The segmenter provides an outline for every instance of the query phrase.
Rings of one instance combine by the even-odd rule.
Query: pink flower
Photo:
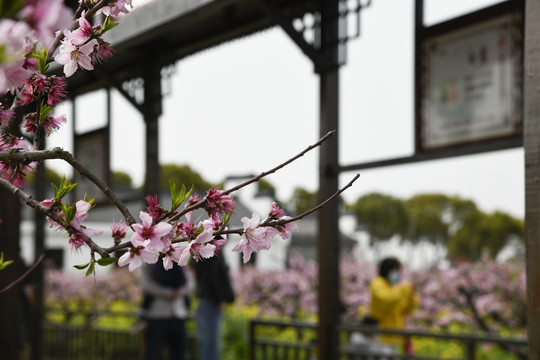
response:
[[[71,43],[78,46],[88,41],[101,26],[92,27],[88,20],[85,17],[86,13],[87,12],[83,11],[79,19],[78,24],[79,22],[79,27],[71,32],[67,31],[64,33],[67,39],[71,40]]]
[[[112,236],[115,241],[115,243],[119,243],[121,240],[125,238],[127,229],[127,225],[121,221],[117,224],[116,225],[113,219],[113,222],[111,226]]]
[[[55,228],[58,230],[63,230],[63,228],[60,224],[53,220],[49,217],[47,217],[48,223],[49,221],[50,228]],[[50,199],[46,199],[40,202],[40,204],[47,207],[51,207],[54,204],[55,200],[56,199],[52,198]],[[54,211],[55,214],[59,215],[61,213],[58,211]]]
[[[21,189],[25,183],[25,178],[33,173],[34,169],[34,163],[21,163],[6,161],[0,163],[0,177],[10,182]],[[0,136],[0,151],[11,150],[22,150],[24,151],[33,149],[21,138],[13,137],[9,138],[7,137],[1,138]]]
[[[172,225],[165,222],[161,222],[155,225],[152,225],[152,218],[148,213],[141,211],[140,214],[140,219],[142,220],[142,224],[134,224],[133,228],[135,232],[131,237],[131,241],[134,245],[145,240],[149,240],[149,245],[159,252],[163,250],[163,249],[170,244],[170,238],[166,237],[172,230]],[[164,237],[168,241],[168,245],[166,241],[161,241]]]
[[[276,203],[277,202],[272,202],[272,208],[268,216],[269,219],[273,219],[275,220],[280,218],[285,215],[283,209],[279,208]]]
[[[72,251],[76,251],[80,249],[80,247],[87,243],[87,239],[80,233],[79,232],[75,232],[70,235],[69,240],[70,247]]]
[[[62,101],[66,96],[66,83],[64,77],[55,77],[57,76],[46,77],[40,74],[37,74],[26,80],[18,96],[19,98],[19,102],[23,105],[29,104],[37,99],[42,97],[47,99],[47,105],[52,106],[56,105]]]
[[[252,218],[243,217],[241,220],[243,224],[244,231],[238,244],[233,247],[231,251],[238,252],[243,251],[243,262],[247,263],[250,259],[253,251],[257,252],[261,250],[266,250],[270,248],[270,240],[266,230],[262,227],[259,227],[260,223],[260,218],[257,214],[253,213]]]
[[[94,64],[99,64],[103,63],[113,56],[114,52],[114,50],[108,42],[104,41],[100,38],[98,38],[97,43],[94,48],[94,52],[92,54],[92,60]]]
[[[102,234],[102,231],[92,229],[88,228],[81,223],[88,218],[88,212],[92,206],[90,203],[83,200],[80,200],[75,204],[76,208],[76,212],[74,218],[70,222],[70,226],[72,227],[89,238]]]
[[[202,222],[203,227],[206,229],[211,229],[214,233],[221,230],[225,230],[228,228],[223,228],[223,226],[221,220],[218,221],[217,222],[215,218],[209,218]],[[217,252],[221,251],[222,247],[228,243],[228,241],[226,237],[226,235],[217,235],[219,236],[214,236],[214,238],[208,243],[210,243],[216,246],[216,250],[215,251]]]
[[[199,195],[196,193],[189,197],[185,207],[189,207],[193,205],[194,205],[200,201],[199,199]]]
[[[208,190],[207,194],[205,198],[207,202],[205,208],[210,216],[216,218],[223,214],[227,214],[231,215],[233,212],[235,207],[235,203],[230,195],[224,195],[222,191],[216,188]]]
[[[30,77],[35,71],[34,62],[28,62],[26,57],[33,51],[34,45],[36,38],[35,34],[27,24],[21,21],[19,22],[9,19],[0,19],[0,49],[2,49],[2,56],[0,62],[0,96],[9,91],[12,93],[23,85],[24,81]]]
[[[42,125],[46,132],[47,136],[48,136],[55,131],[59,129],[61,125],[67,122],[65,115],[62,115],[57,117],[52,117],[48,116],[44,121]],[[30,133],[36,133],[38,129],[38,122],[36,118],[36,113],[30,113],[25,117],[25,121],[24,126],[25,130]]]
[[[117,17],[122,13],[128,14],[129,10],[125,7],[129,6],[133,8],[132,4],[132,0],[114,0],[109,3],[110,4],[109,6],[105,6],[96,12],[99,13],[97,14],[102,13],[106,16]]]
[[[178,263],[178,265],[182,266],[186,265],[191,255],[193,255],[194,259],[198,261],[202,258],[209,258],[215,255],[216,246],[210,243],[211,240],[213,240],[213,231],[210,229],[206,229],[193,240],[189,242],[187,247],[184,247],[180,256]]]
[[[180,261],[180,257],[184,249],[179,243],[175,243],[175,244],[170,245],[168,250],[165,252],[164,250],[163,265],[166,270],[170,270],[173,266],[173,262],[179,263],[178,262]]]
[[[60,29],[71,27],[71,20],[73,12],[69,7],[65,6],[63,0],[25,0],[26,5],[21,12],[21,16],[28,22],[37,33],[42,46],[48,46],[50,42],[54,39],[54,33]]]
[[[73,75],[79,66],[84,69],[89,70],[93,70],[94,68],[91,62],[90,54],[93,52],[95,41],[93,40],[79,47],[74,44],[68,39],[66,37],[59,49],[59,54],[54,57],[55,61],[64,66],[64,72],[67,78]]]
[[[131,273],[137,268],[141,266],[143,262],[150,264],[156,263],[159,257],[159,252],[150,246],[150,240],[140,241],[136,239],[132,239],[131,241],[133,245],[130,249],[119,258],[118,263],[119,266],[124,266],[129,264],[128,268]]]
[[[147,209],[148,212],[152,218],[152,220],[157,221],[161,219],[164,213],[164,209],[159,206],[157,199],[157,195],[155,196],[151,196],[149,195],[145,198],[148,204]]]
[[[272,237],[278,235],[284,240],[286,240],[290,238],[291,234],[289,233],[294,232],[295,232],[299,230],[297,225],[293,222],[291,222],[281,225],[277,225],[276,227],[272,227],[268,226],[266,230],[269,236]],[[279,219],[282,220],[287,220],[291,218],[287,216],[284,216]]]

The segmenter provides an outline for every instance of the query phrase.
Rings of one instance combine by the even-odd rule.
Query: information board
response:
[[[522,45],[521,16],[517,13],[511,13],[442,35],[435,36],[422,41],[422,61],[421,115],[420,150],[430,150],[483,141],[517,136],[521,135],[522,67]]]

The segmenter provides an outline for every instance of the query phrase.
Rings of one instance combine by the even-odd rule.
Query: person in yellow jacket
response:
[[[379,327],[389,329],[395,329],[399,330],[404,329],[405,321],[405,316],[412,313],[418,302],[418,296],[414,293],[412,285],[409,283],[401,282],[401,264],[398,259],[391,257],[382,260],[379,266],[379,276],[373,279],[370,285],[371,300],[370,307],[370,316],[376,319]],[[405,338],[397,336],[382,335],[379,340],[381,343],[391,345],[399,349],[404,348],[405,344]]]

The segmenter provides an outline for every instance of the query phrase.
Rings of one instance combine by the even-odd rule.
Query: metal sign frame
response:
[[[415,149],[416,153],[460,150],[456,153],[467,154],[522,146],[522,116],[521,110],[523,101],[523,1],[508,1],[429,27],[423,27],[423,17],[417,21],[416,42],[416,58],[417,62],[415,88],[416,95],[415,106]],[[496,111],[491,114],[490,127],[479,125],[477,115],[466,114],[467,111],[472,113],[479,108],[478,103],[471,105],[453,106],[434,101],[434,94],[437,90],[431,88],[434,84],[434,71],[431,67],[435,62],[432,55],[436,45],[456,52],[472,44],[466,44],[464,39],[474,37],[478,40],[485,41],[494,37],[493,31],[502,33],[501,26],[508,26],[505,35],[509,37],[508,42],[512,48],[509,61],[512,73],[507,76],[513,83],[506,86],[512,94],[506,105],[507,119],[495,119]],[[434,103],[439,106],[436,110],[444,110],[457,121],[463,120],[472,122],[458,129],[458,125],[446,134],[443,125],[435,123],[433,107]],[[473,77],[478,75],[471,70],[461,68],[461,75],[458,70],[454,71],[453,86],[466,76]],[[490,95],[488,87],[481,90],[481,96]],[[465,114],[457,114],[455,110],[462,110]],[[492,77],[483,80],[491,81]],[[480,143],[482,151],[478,151]],[[439,137],[432,136],[435,132]],[[505,126],[504,121],[510,123]],[[454,80],[461,76],[462,79]]]

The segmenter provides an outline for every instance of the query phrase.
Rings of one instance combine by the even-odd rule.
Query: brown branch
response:
[[[17,162],[42,161],[52,159],[62,159],[72,166],[75,170],[95,184],[109,199],[119,210],[124,217],[127,224],[130,225],[137,223],[127,207],[105,183],[81,164],[78,160],[74,158],[72,154],[58,147],[47,150],[39,151],[21,151],[10,153],[12,152],[0,152],[0,161],[13,161]]]
[[[315,207],[297,216],[284,220],[279,220],[265,221],[258,226],[269,226],[274,227],[287,224],[301,219],[314,212],[318,210],[324,206],[333,199],[338,196],[353,184],[360,176],[358,173],[350,182],[336,192],[331,196],[321,203]],[[243,235],[243,229],[230,229],[228,230],[218,231],[214,233],[214,235],[235,234]]]
[[[44,258],[46,254],[42,254],[38,259],[30,268],[26,270],[26,272],[7,286],[3,289],[0,290],[0,294],[1,294],[7,291],[14,286],[20,282],[32,272],[41,262]]]
[[[330,131],[317,142],[314,144],[308,147],[303,151],[281,164],[277,166],[272,169],[262,173],[234,187],[222,192],[225,194],[229,194],[240,189],[241,188],[258,181],[262,178],[268,175],[273,173],[291,163],[299,158],[303,156],[308,152],[320,146],[324,142],[331,136],[335,133],[335,130]]]
[[[324,142],[331,136],[335,133],[335,130],[330,131],[317,142],[314,144],[308,147],[300,153],[284,162],[268,171],[262,173],[230,189],[223,191],[223,194],[227,195],[244,187],[248,185],[258,181],[262,178],[277,171],[301,157],[305,155],[308,152],[320,146]],[[174,221],[178,219],[182,216],[189,212],[202,207],[206,204],[206,199],[202,199],[201,201],[190,206],[179,212],[169,219],[169,222]]]
[[[352,185],[360,176],[360,174],[356,174],[354,178],[330,197],[326,199],[326,200],[315,207],[299,215],[286,220],[275,221],[275,225],[283,225],[301,219],[310,214],[318,210],[324,206],[333,199],[342,193],[348,188],[352,186]],[[273,226],[274,222],[270,222],[267,226]]]
[[[0,185],[7,190],[17,197],[24,203],[29,206],[35,209],[41,213],[60,223],[64,221],[57,215],[48,207],[43,205],[39,202],[33,199],[31,196],[8,181],[0,177]]]
[[[43,205],[39,202],[31,198],[32,197],[22,190],[18,188],[5,179],[0,178],[0,185],[17,197],[23,202],[51,219],[62,226],[70,235],[76,232],[85,239],[86,245],[93,251],[98,253],[102,257],[108,257],[109,253],[101,247],[95,243],[90,238],[74,229],[70,226],[64,224],[65,220],[57,214],[49,207]]]

